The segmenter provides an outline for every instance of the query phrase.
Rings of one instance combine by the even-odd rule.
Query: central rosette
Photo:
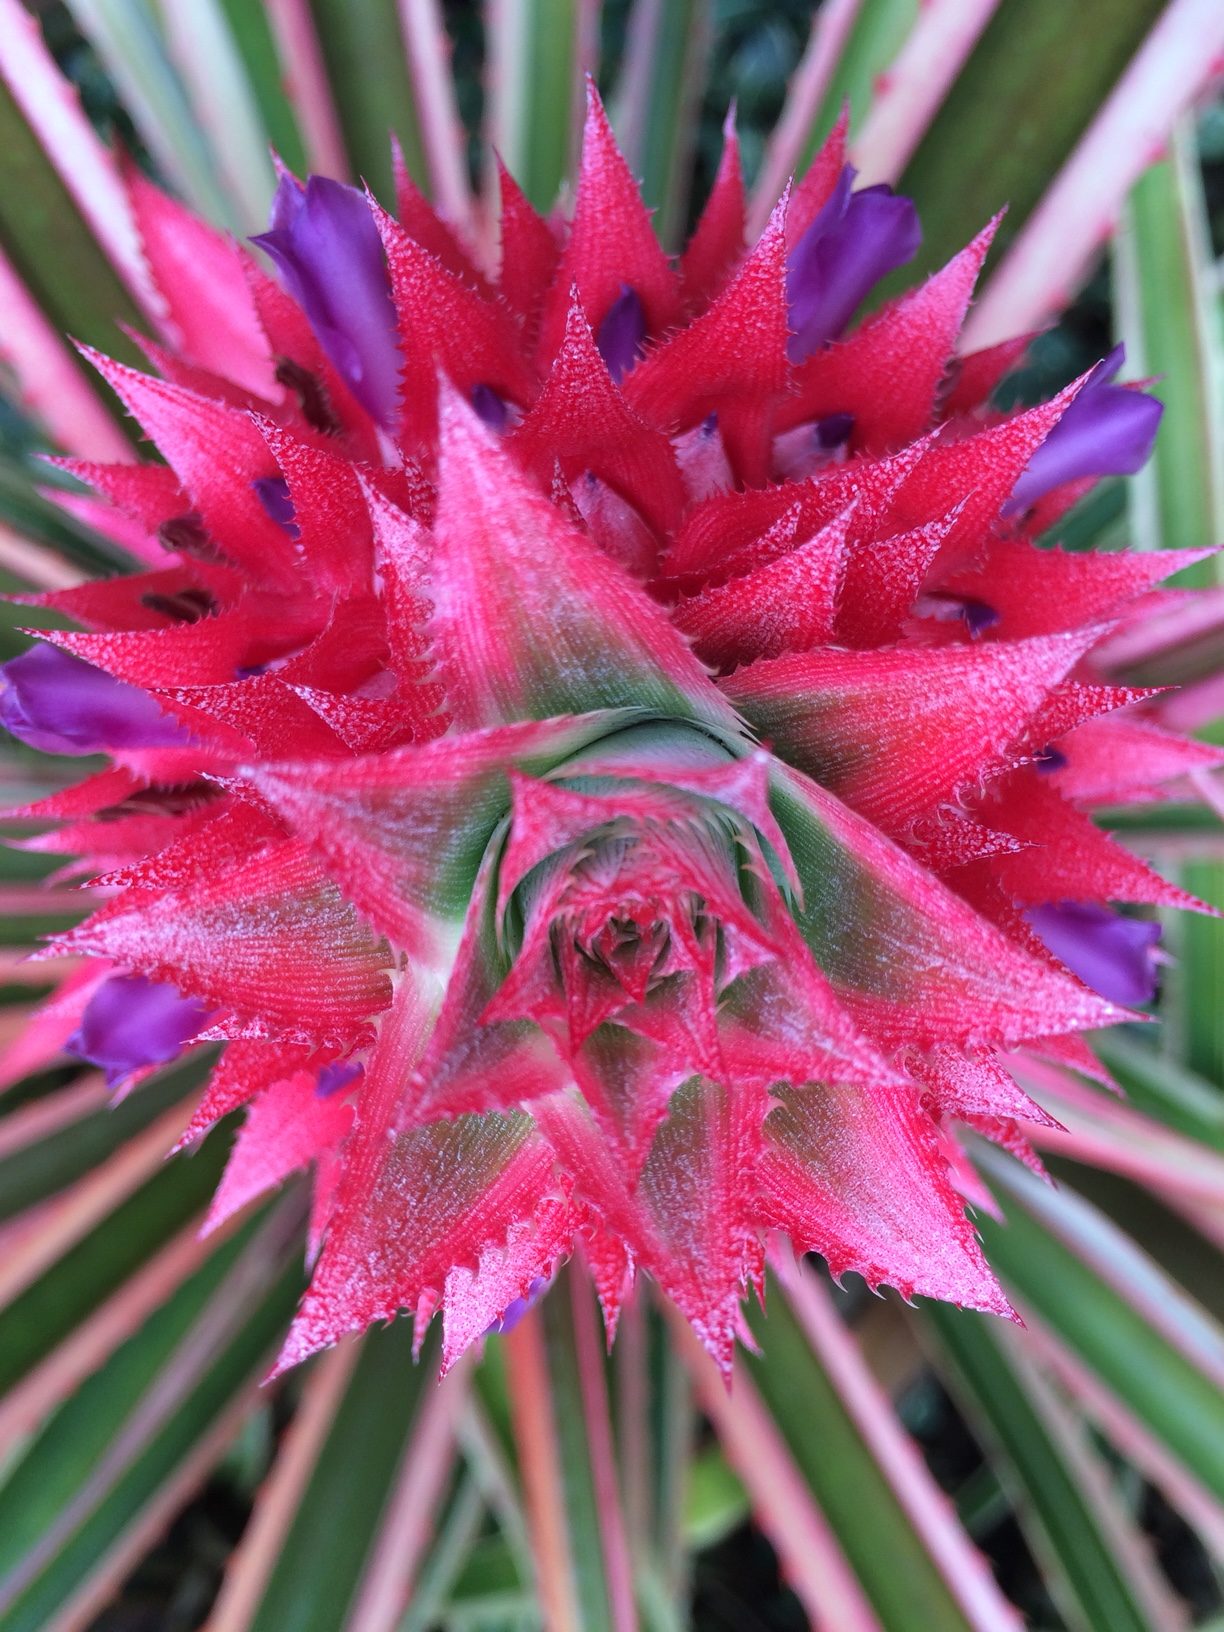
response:
[[[769,809],[767,762],[762,753],[742,761],[693,728],[660,722],[631,727],[566,762],[546,780],[511,773],[512,803],[508,832],[499,835],[495,890],[497,941],[507,966],[504,980],[480,1017],[484,1025],[530,1021],[545,1031],[600,1123],[636,1170],[674,1089],[694,1074],[758,1089],[776,1077],[816,1074],[828,1065],[830,1040],[813,1032],[808,1045],[779,1058],[778,1042],[748,1029],[784,998],[792,1007],[787,1030],[793,1045],[806,995],[797,982],[816,978],[783,896],[795,883],[786,845]]]

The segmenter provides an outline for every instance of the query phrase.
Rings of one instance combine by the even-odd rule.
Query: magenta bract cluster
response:
[[[725,1368],[772,1231],[873,1283],[1007,1314],[963,1203],[983,1195],[956,1136],[973,1128],[1035,1164],[1021,1125],[1048,1120],[1006,1069],[1020,1048],[1098,1072],[1079,1035],[1148,996],[1152,927],[1119,917],[1116,903],[1193,904],[1095,825],[1091,808],[1147,796],[1219,755],[1161,728],[1148,693],[1110,681],[1110,632],[1145,612],[1186,555],[1066,554],[1034,542],[1099,473],[1135,468],[1154,436],[1158,407],[1110,380],[1118,357],[1050,402],[1006,415],[989,403],[1023,343],[961,357],[955,345],[993,228],[928,280],[844,332],[873,283],[916,251],[914,208],[884,188],[853,192],[841,125],[750,247],[734,137],[694,236],[678,261],[665,255],[593,93],[572,219],[542,218],[503,174],[496,275],[400,174],[397,216],[337,183],[282,176],[266,248],[280,278],[135,175],[131,200],[167,315],[147,373],[95,360],[166,463],[68,465],[97,492],[94,521],[144,543],[133,574],[29,599],[77,622],[7,668],[4,722],[38,747],[109,754],[109,766],[22,813],[61,824],[33,844],[82,858],[99,905],[52,948],[95,961],[61,995],[45,1031],[122,1078],[199,1043],[225,1044],[185,1138],[246,1107],[210,1224],[301,1167],[313,1171],[312,1278],[281,1364],[398,1311],[443,1315],[446,1363],[484,1332],[517,1319],[575,1251],[590,1265],[611,1328],[637,1273],[652,1275]]]

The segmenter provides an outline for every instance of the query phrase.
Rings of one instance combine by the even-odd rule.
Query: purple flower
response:
[[[1026,909],[1025,918],[1050,951],[1092,989],[1112,1002],[1128,1007],[1152,1001],[1156,988],[1157,943],[1162,933],[1159,923],[1128,917],[1110,909],[1090,903],[1064,902]]]
[[[143,1067],[173,1061],[200,1031],[212,1012],[196,999],[183,997],[173,985],[155,982],[142,976],[119,975],[106,980],[91,997],[78,1028],[63,1046],[69,1052],[102,1068],[112,1089]]]
[[[114,678],[82,660],[51,645],[39,643],[0,668],[0,724],[21,741],[46,752],[79,755],[118,750],[184,746],[193,740],[187,729],[163,713],[157,701],[146,692]]]
[[[360,1063],[349,1061],[334,1061],[318,1069],[315,1092],[318,1098],[328,1098],[348,1087],[363,1072],[363,1067]]]
[[[854,428],[854,415],[842,412],[829,415],[815,423],[815,432],[818,445],[823,451],[832,451],[842,446],[849,440]]]
[[[531,1281],[526,1295],[515,1299],[508,1305],[501,1318],[487,1329],[487,1334],[511,1332],[532,1308],[536,1305],[551,1283],[551,1278],[534,1277]]]
[[[1056,747],[1052,745],[1047,745],[1033,756],[1033,764],[1038,774],[1049,775],[1067,767],[1068,761],[1065,755]]]
[[[1032,458],[1016,485],[1003,513],[1012,514],[1026,509],[1055,488],[1067,482],[1106,475],[1134,474],[1150,456],[1163,411],[1163,404],[1151,395],[1111,384],[1125,362],[1125,346],[1119,345],[1095,367],[1081,390]]]
[[[323,177],[311,176],[304,190],[292,176],[282,175],[272,204],[270,231],[252,239],[275,261],[287,288],[304,310],[326,354],[364,407],[385,427],[396,420],[400,363],[396,321],[380,237],[365,196],[357,189]]]
[[[268,517],[294,539],[300,538],[300,530],[295,521],[295,508],[286,478],[275,476],[255,478],[252,484],[255,494]]]
[[[833,193],[788,256],[787,289],[792,335],[788,350],[792,362],[800,362],[843,330],[870,289],[882,276],[913,258],[922,238],[914,203],[883,185],[852,192],[855,169],[845,166]]]
[[[641,354],[646,334],[645,313],[640,298],[628,284],[622,286],[620,294],[603,319],[596,337],[596,344],[613,380],[617,384],[635,365]]]
[[[506,430],[509,420],[509,411],[506,401],[486,383],[478,383],[471,389],[471,403],[478,417],[494,431],[501,433]]]

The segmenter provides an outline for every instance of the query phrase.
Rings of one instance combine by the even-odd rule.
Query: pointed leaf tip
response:
[[[499,441],[455,390],[445,387],[440,394],[440,465],[431,633],[450,711],[463,728],[617,707],[640,707],[726,726],[734,719],[665,612],[529,481]]]
[[[627,285],[644,307],[647,336],[661,335],[679,314],[679,279],[657,238],[636,181],[616,141],[594,81],[587,76],[587,108],[574,212],[569,237],[544,305],[538,359],[545,366],[562,344],[571,286],[577,284],[589,322],[595,333]]]

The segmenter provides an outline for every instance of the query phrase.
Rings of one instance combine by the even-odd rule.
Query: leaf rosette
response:
[[[1091,1063],[1077,1033],[1124,1017],[1110,991],[1150,992],[1152,934],[1122,932],[1111,902],[1193,903],[1093,825],[1092,805],[1136,796],[1218,757],[1144,715],[1151,694],[1109,683],[1106,639],[1187,556],[1067,555],[1034,542],[1099,473],[1133,468],[1150,446],[1160,407],[1113,381],[1119,356],[1045,404],[1004,416],[988,400],[1018,348],[955,357],[956,339],[995,224],[925,283],[842,334],[873,282],[915,252],[914,208],[885,188],[854,192],[841,124],[749,249],[733,132],[705,215],[678,264],[665,256],[593,92],[572,222],[544,222],[505,174],[497,280],[401,173],[397,218],[349,187],[281,175],[267,248],[283,282],[134,174],[127,181],[147,258],[168,303],[156,379],[99,357],[98,368],[167,459],[163,466],[70,462],[148,570],[30,598],[80,624],[9,665],[1,702],[10,728],[43,748],[110,754],[109,768],[23,812],[64,824],[32,843],[84,857],[103,904],[51,949],[102,960],[99,976],[66,989],[45,1033],[104,1065],[121,1090],[186,1046],[227,1045],[184,1140],[248,1107],[209,1220],[214,1227],[293,1170],[313,1166],[312,1278],[280,1365],[400,1311],[443,1316],[445,1364],[538,1293],[575,1251],[595,1276],[609,1329],[642,1270],[677,1303],[725,1372],[773,1231],[876,1284],[1008,1315],[964,1205],[989,1203],[955,1138],[967,1124],[1036,1163],[1017,1124],[1050,1121],[1007,1071],[1002,1052],[1033,1047],[1076,1067]]]

